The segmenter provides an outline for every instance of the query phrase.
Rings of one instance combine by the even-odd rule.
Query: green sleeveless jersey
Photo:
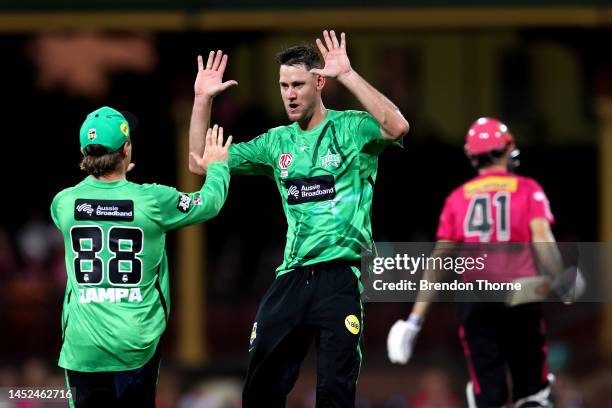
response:
[[[273,179],[279,191],[288,225],[287,238],[283,262],[276,271],[277,276],[288,272],[297,267],[335,260],[359,261],[363,249],[370,250],[372,245],[371,215],[373,189],[377,174],[378,156],[389,142],[383,139],[379,124],[369,113],[358,111],[339,111],[329,110],[325,120],[314,129],[302,131],[297,123],[272,129],[248,142],[232,145],[230,149],[229,164],[231,174],[265,175]]]
[[[209,168],[206,180],[200,191],[188,195],[170,187],[154,184],[139,185],[125,180],[105,182],[88,177],[76,186],[63,190],[55,196],[51,206],[52,219],[64,236],[67,283],[62,315],[62,329],[63,341],[59,361],[61,367],[80,372],[121,371],[142,367],[154,354],[161,335],[166,327],[170,307],[168,265],[165,249],[166,231],[202,222],[215,216],[223,205],[228,191],[229,173],[226,163],[212,163]]]

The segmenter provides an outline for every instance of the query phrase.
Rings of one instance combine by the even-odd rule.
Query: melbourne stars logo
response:
[[[323,156],[320,157],[321,161],[321,166],[324,167],[328,168],[332,166],[337,168],[340,164],[340,155],[338,154],[332,153],[330,149],[328,149],[327,153]]]

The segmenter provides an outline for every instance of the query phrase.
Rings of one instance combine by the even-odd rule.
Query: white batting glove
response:
[[[402,364],[406,364],[411,357],[414,344],[421,327],[421,318],[411,315],[408,320],[399,320],[394,323],[389,332],[387,340],[387,350],[389,360],[393,363]]]

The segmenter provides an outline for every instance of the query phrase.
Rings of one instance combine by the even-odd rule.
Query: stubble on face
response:
[[[316,75],[312,74],[306,69],[304,65],[295,66],[281,65],[279,73],[279,78],[280,90],[286,112],[291,122],[308,120],[313,114],[317,93],[317,88]]]

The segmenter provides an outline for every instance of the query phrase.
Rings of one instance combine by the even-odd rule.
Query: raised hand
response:
[[[351,65],[346,50],[346,39],[344,31],[341,34],[339,43],[334,30],[329,31],[325,30],[323,34],[325,45],[321,39],[317,38],[316,43],[321,53],[324,60],[324,67],[321,69],[311,69],[310,72],[316,74],[322,75],[326,77],[336,78],[340,79],[343,75],[351,72],[352,70]]]
[[[206,145],[204,155],[199,156],[192,152],[190,153],[196,165],[204,172],[206,172],[210,164],[216,162],[223,162],[227,163],[229,150],[232,140],[232,136],[229,135],[224,145],[223,140],[223,128],[215,124],[213,127],[208,129],[206,135]]]
[[[233,80],[230,80],[223,82],[223,76],[229,57],[220,50],[217,51],[210,51],[206,65],[204,67],[202,55],[198,55],[197,59],[198,67],[198,71],[194,86],[195,97],[213,97],[231,86],[238,85],[237,81]]]

